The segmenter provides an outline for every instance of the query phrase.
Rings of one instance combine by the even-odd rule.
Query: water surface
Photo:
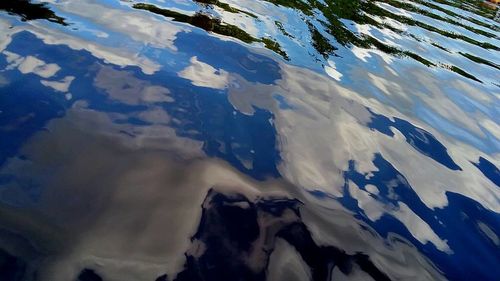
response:
[[[500,274],[500,27],[496,5],[474,0],[363,0],[233,0],[154,0],[146,1],[90,0],[0,1],[0,279],[10,281],[107,280],[111,281],[198,280],[496,280]]]

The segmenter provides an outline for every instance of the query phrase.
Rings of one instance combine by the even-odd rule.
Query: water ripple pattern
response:
[[[500,270],[500,8],[495,0],[44,0],[0,0],[0,281],[156,281],[429,280],[499,280]]]

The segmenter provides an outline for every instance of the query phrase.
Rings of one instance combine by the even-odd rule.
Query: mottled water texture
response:
[[[500,275],[500,26],[497,6],[476,0],[282,0],[152,0],[148,1],[88,0],[0,0],[0,281],[176,281],[410,280],[497,280]]]

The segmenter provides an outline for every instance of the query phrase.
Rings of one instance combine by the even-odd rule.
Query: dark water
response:
[[[244,0],[158,0],[154,1],[82,0],[19,1],[1,0],[0,11],[0,281],[30,281],[253,280],[498,280],[500,273],[500,30],[496,5],[474,0],[379,0]]]

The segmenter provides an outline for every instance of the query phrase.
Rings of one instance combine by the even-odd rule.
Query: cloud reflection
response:
[[[228,254],[215,260],[216,268],[232,273],[243,270],[256,279],[288,280],[315,277],[412,279],[434,280],[473,275],[486,279],[495,273],[483,270],[494,267],[497,257],[491,254],[498,246],[498,219],[500,192],[498,188],[498,97],[495,84],[472,81],[470,76],[489,83],[497,70],[489,64],[472,65],[455,52],[467,51],[495,65],[492,31],[484,21],[480,34],[470,34],[470,28],[450,26],[450,21],[395,1],[340,3],[348,5],[324,15],[327,2],[315,2],[322,15],[304,2],[262,1],[228,2],[235,10],[218,13],[230,23],[242,12],[254,38],[267,38],[266,30],[284,46],[291,60],[287,63],[256,45],[246,45],[133,8],[127,3],[68,0],[46,4],[73,26],[65,27],[50,21],[20,21],[18,16],[3,14],[0,20],[1,75],[0,80],[0,228],[0,257],[16,261],[48,280],[73,280],[80,275],[102,276],[104,280],[188,279],[199,267],[208,277],[210,255]],[[443,32],[426,23],[441,21]],[[204,8],[219,10],[224,3],[218,2]],[[246,227],[241,235],[233,225]],[[465,33],[450,39],[452,31]],[[224,248],[209,244],[216,239]],[[186,2],[169,4],[187,7]]]

